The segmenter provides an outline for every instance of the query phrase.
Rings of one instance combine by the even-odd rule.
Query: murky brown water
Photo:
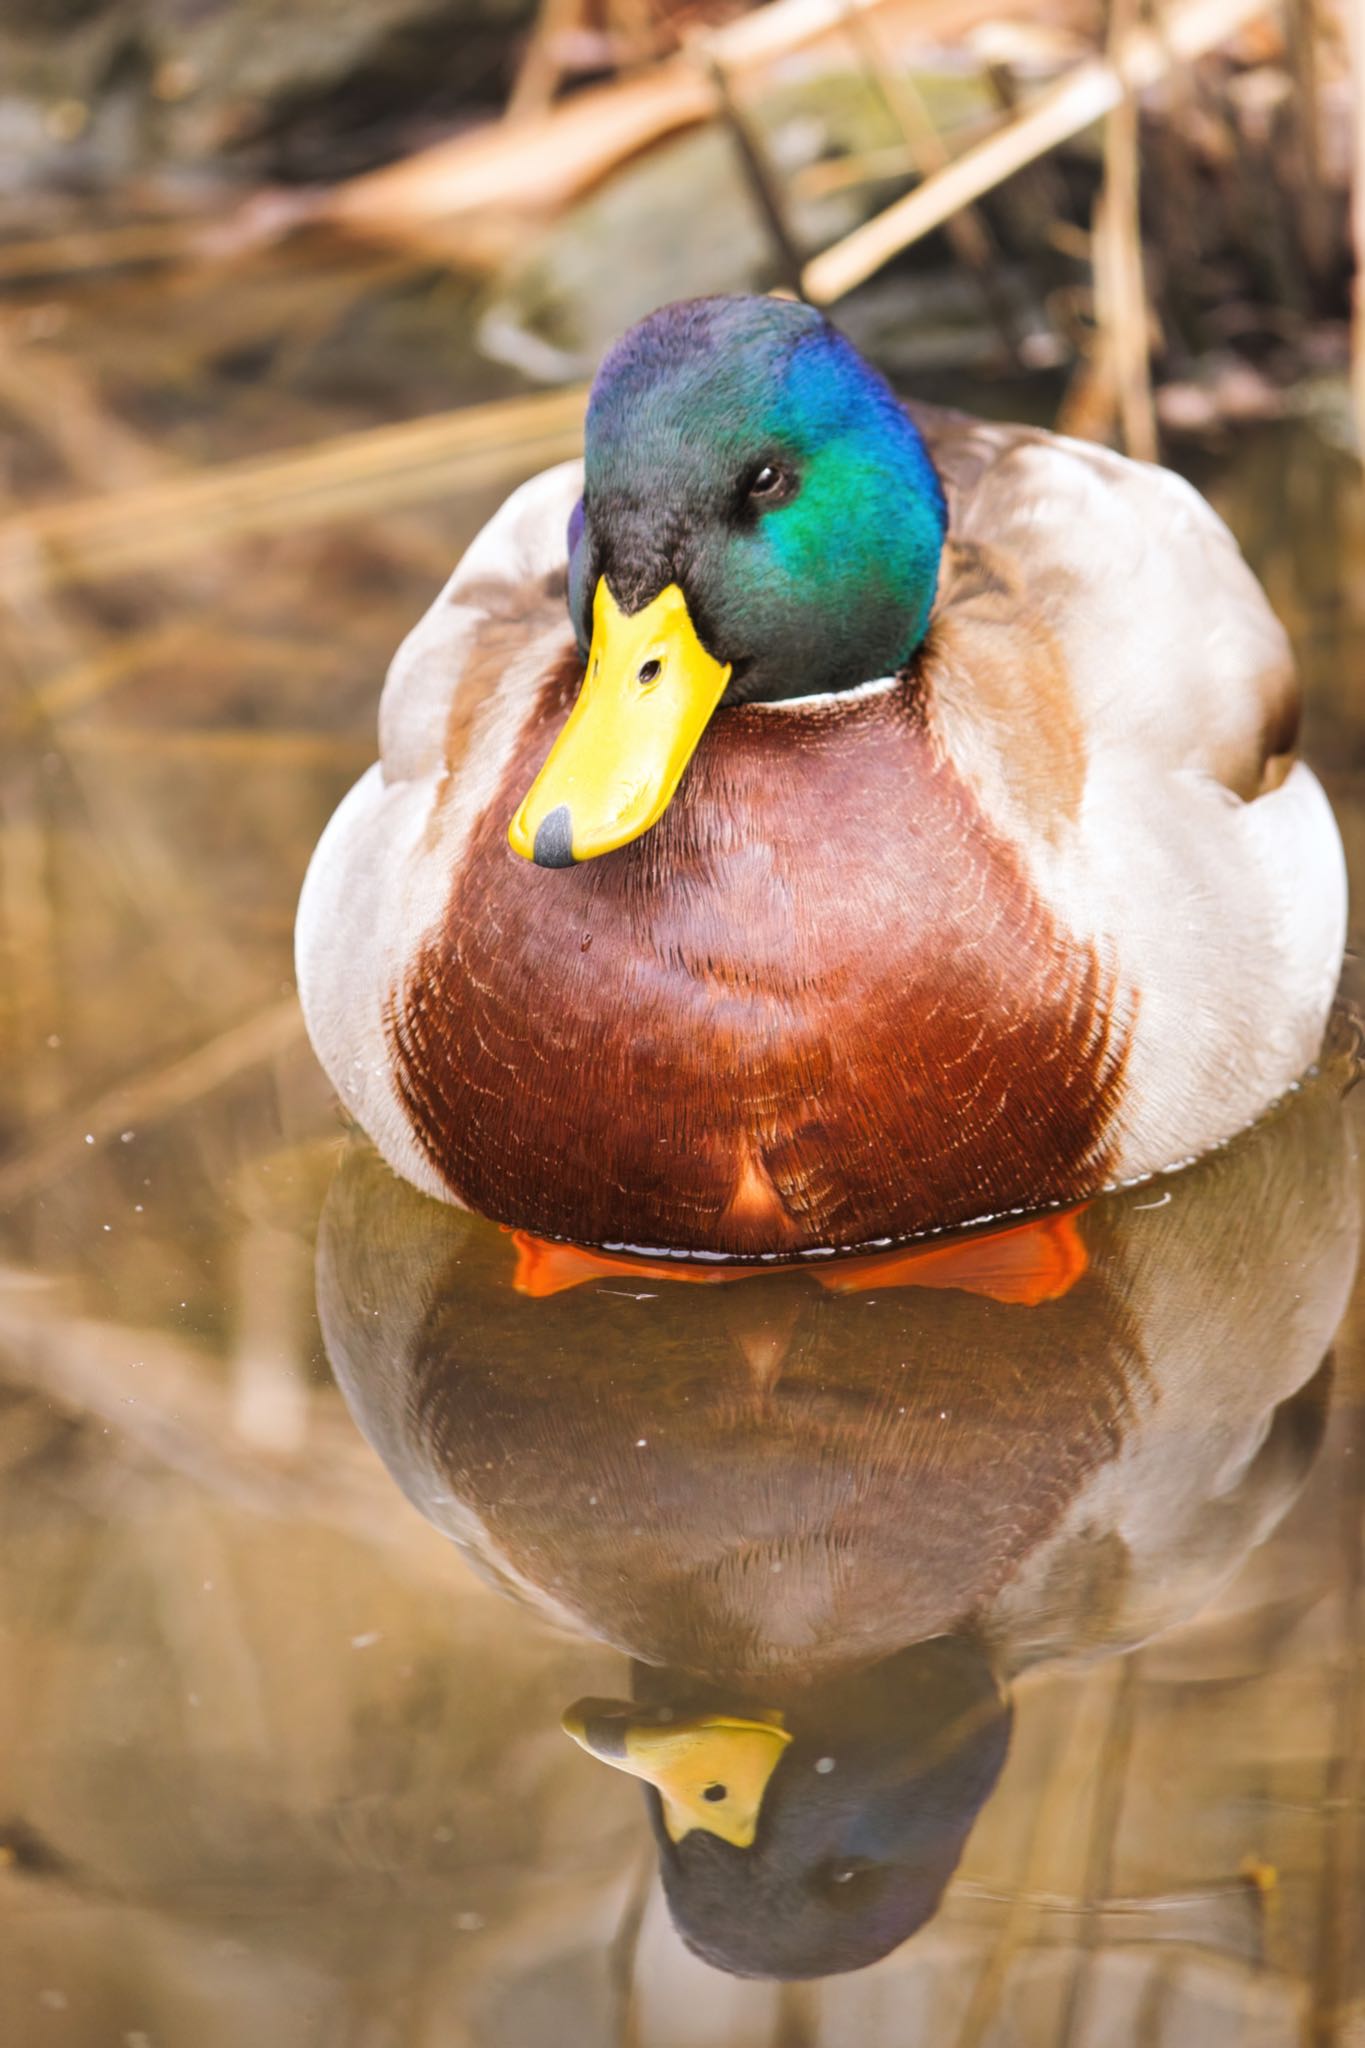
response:
[[[6,1057],[0,1069],[0,2038],[15,2048],[382,2048],[804,2048],[1365,2042],[1365,1613],[1361,1597],[1365,1358],[1357,1288],[1359,1093],[1342,1103],[1339,1059],[1258,1132],[1179,1179],[1116,1197],[953,1267],[922,1260],[839,1291],[808,1275],[701,1286],[519,1267],[511,1238],[399,1189],[342,1130],[303,1039],[289,977],[292,910],[307,854],[337,798],[368,759],[383,663],[480,520],[516,479],[519,456],[387,462],[272,472],[263,494],[175,495],[199,464],[315,445],[365,425],[511,387],[461,360],[459,295],[425,276],[366,272],[317,252],[311,268],[72,285],[20,305],[0,348],[12,516],[0,530],[6,675],[0,767],[0,920]],[[1332,433],[1331,393],[1301,418],[1190,455],[1290,623],[1310,687],[1309,749],[1333,793],[1365,896],[1365,498]],[[691,1716],[784,1714],[788,1732],[754,1853],[654,1835],[643,1789],[571,1744],[559,1720],[585,1694]],[[870,1968],[805,1984],[734,1978],[691,1956],[669,1922],[659,1859],[694,1939],[750,1970],[833,1967],[903,1940]],[[99,494],[94,514],[51,524],[44,509]],[[605,1747],[628,1725],[587,1710],[585,1730]]]

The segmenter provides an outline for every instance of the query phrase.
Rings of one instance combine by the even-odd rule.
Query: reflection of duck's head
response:
[[[905,1651],[867,1670],[832,1680],[789,1700],[780,1725],[678,1686],[677,1675],[636,1667],[637,1702],[582,1701],[566,1715],[566,1727],[589,1752],[645,1780],[669,1908],[688,1945],[714,1965],[745,1976],[819,1977],[866,1966],[903,1941],[931,1916],[1004,1762],[1011,1714],[978,1647],[946,1637]]]
[[[1169,1181],[1118,1193],[1080,1213],[864,1267],[839,1264],[687,1286],[641,1266],[596,1267],[522,1245],[487,1224],[421,1200],[357,1150],[330,1196],[319,1251],[320,1312],[333,1365],[359,1423],[409,1497],[507,1590],[559,1624],[613,1644],[635,1660],[635,1699],[623,1713],[583,1707],[573,1731],[593,1753],[649,1779],[666,1886],[679,1924],[698,1951],[733,1970],[818,1975],[880,1955],[930,1914],[1005,1757],[1010,1677],[1040,1658],[1119,1651],[1192,1613],[1287,1509],[1318,1439],[1298,1411],[1343,1307],[1355,1259],[1355,1186],[1333,1073],[1234,1145]]]

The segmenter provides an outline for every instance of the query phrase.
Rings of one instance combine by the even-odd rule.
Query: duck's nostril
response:
[[[638,671],[637,679],[640,684],[647,687],[656,681],[662,672],[662,662],[657,659],[650,659],[645,662]]]
[[[536,864],[548,868],[562,868],[575,864],[575,857],[572,850],[572,819],[568,804],[561,804],[545,816],[536,833],[533,849],[533,859]]]

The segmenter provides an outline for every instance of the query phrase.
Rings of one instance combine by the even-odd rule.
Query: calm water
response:
[[[703,1286],[536,1263],[507,1235],[409,1194],[343,1129],[303,1039],[289,977],[292,910],[308,851],[340,793],[367,762],[383,663],[518,464],[358,471],[345,451],[292,500],[288,467],[260,501],[175,496],[200,464],[298,447],[500,386],[467,381],[451,287],[327,262],[312,271],[84,284],[27,305],[0,394],[14,422],[0,577],[7,613],[0,783],[0,924],[6,1057],[0,1071],[0,2036],[9,2048],[606,2048],[1139,2048],[1365,2041],[1365,1428],[1358,1121],[1345,1049],[1277,1117],[1195,1170],[969,1252],[862,1271],[840,1289],[807,1274]],[[1293,632],[1310,689],[1309,750],[1330,786],[1365,898],[1365,507],[1327,391],[1302,416],[1181,457],[1232,522]],[[567,1739],[560,1718],[581,1700],[580,1732],[617,1751],[706,1716],[785,1717],[786,1747],[735,1748],[734,1801],[765,1754],[764,1826],[752,1852],[663,1828],[643,1788]],[[690,1954],[669,1918],[661,1859],[678,1914],[729,1975]],[[91,497],[94,523],[43,524],[49,507]]]

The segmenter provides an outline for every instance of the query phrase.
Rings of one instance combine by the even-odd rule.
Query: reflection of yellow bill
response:
[[[701,645],[679,586],[670,584],[649,605],[629,616],[621,611],[602,577],[594,595],[592,640],[583,687],[566,723],[510,827],[509,842],[516,853],[545,866],[565,866],[619,848],[647,831],[664,812],[730,677],[731,667],[716,662]]]
[[[764,1793],[791,1738],[778,1719],[750,1719],[720,1714],[660,1721],[616,1701],[581,1700],[563,1716],[564,1729],[590,1754],[653,1785],[660,1795],[667,1834],[675,1843],[695,1829],[704,1830],[741,1849],[753,1845]]]

